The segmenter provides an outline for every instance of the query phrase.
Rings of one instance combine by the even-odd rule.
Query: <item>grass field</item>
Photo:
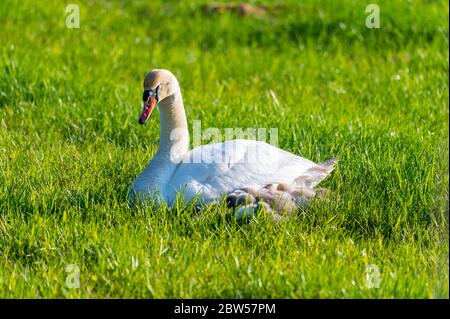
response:
[[[376,1],[381,10],[379,30],[365,27],[367,1],[277,1],[267,16],[209,15],[201,11],[205,1],[22,1],[0,0],[0,298],[116,298],[265,297],[284,298],[449,298],[448,190],[449,130],[449,56],[448,3],[444,1]],[[278,128],[279,147],[319,162],[334,156],[341,161],[332,176],[322,184],[333,192],[328,201],[314,201],[308,210],[285,222],[274,224],[262,216],[255,222],[234,221],[232,212],[218,206],[196,214],[189,208],[128,209],[128,187],[149,161],[158,147],[159,121],[154,115],[144,127],[137,124],[141,103],[143,76],[153,68],[167,68],[179,78],[189,122],[201,119],[203,127],[255,127]],[[65,6],[73,2],[80,6],[80,29],[66,28]],[[79,267],[80,288],[74,289],[65,283],[76,275],[69,267]],[[379,270],[379,288],[367,287]],[[269,91],[275,92],[280,106],[275,105]]]

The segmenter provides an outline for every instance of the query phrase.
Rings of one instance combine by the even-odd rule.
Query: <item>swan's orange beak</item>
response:
[[[156,99],[152,96],[151,95],[147,101],[148,102],[143,102],[143,108],[141,113],[139,117],[139,124],[145,124],[151,115],[157,103]]]

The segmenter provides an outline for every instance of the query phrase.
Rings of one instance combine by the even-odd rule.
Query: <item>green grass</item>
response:
[[[381,29],[366,29],[365,1],[275,1],[283,7],[268,17],[210,16],[202,13],[202,1],[43,1],[0,1],[0,235],[0,298],[204,297],[349,298],[449,298],[448,192],[449,114],[448,2],[442,1],[377,1],[381,9]],[[329,201],[314,201],[309,209],[284,223],[273,224],[262,216],[257,222],[235,222],[232,212],[218,206],[196,214],[189,208],[127,209],[127,188],[156,152],[159,129],[158,116],[154,116],[144,128],[137,124],[144,75],[153,68],[167,68],[180,80],[189,122],[201,119],[203,127],[278,127],[279,147],[319,162],[333,156],[340,160],[337,170],[322,184],[333,191]],[[81,6],[81,29],[65,28],[65,5],[74,2]],[[77,263],[80,270],[80,289],[68,289],[66,266]],[[379,288],[366,287],[366,265],[377,265],[381,274]],[[268,91],[275,91],[281,106],[276,107]]]

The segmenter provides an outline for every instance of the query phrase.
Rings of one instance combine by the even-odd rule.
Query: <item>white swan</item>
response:
[[[153,201],[158,205],[163,202],[170,206],[174,204],[177,194],[187,202],[195,198],[202,203],[208,203],[219,200],[225,195],[230,206],[242,206],[246,209],[254,211],[264,206],[266,210],[284,211],[292,211],[300,205],[307,203],[309,199],[318,193],[314,188],[318,183],[331,173],[336,163],[332,160],[318,164],[263,142],[252,140],[237,140],[205,145],[189,150],[189,136],[187,122],[180,88],[177,80],[173,74],[167,70],[157,69],[152,71],[145,77],[144,84],[143,109],[139,117],[139,124],[145,124],[157,104],[160,116],[160,139],[158,151],[143,171],[133,183],[130,189],[130,199],[132,204],[138,201],[144,202]]]

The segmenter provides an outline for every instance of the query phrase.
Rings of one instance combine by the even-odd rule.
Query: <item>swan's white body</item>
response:
[[[186,203],[195,198],[207,203],[220,199],[226,194],[242,188],[260,188],[268,184],[293,184],[312,188],[333,170],[311,161],[278,148],[267,143],[253,140],[235,140],[222,143],[204,145],[191,150],[188,149],[189,139],[186,119],[180,89],[175,78],[170,72],[163,70],[155,70],[149,74],[144,82],[146,88],[152,88],[162,83],[167,87],[162,89],[163,96],[158,104],[160,115],[160,142],[158,151],[143,171],[136,179],[132,185],[130,195],[132,202],[138,201],[145,202],[154,201],[157,205],[164,203],[170,206],[174,204],[177,196],[181,196]]]
[[[318,165],[313,162],[263,142],[251,140],[235,140],[222,143],[204,145],[191,150],[186,153],[182,162],[178,164],[156,155],[132,185],[136,192],[153,199],[157,193],[158,201],[163,200],[169,205],[173,203],[178,193],[187,202],[194,198],[198,198],[205,202],[209,202],[220,199],[224,194],[243,187],[255,187],[272,183],[291,183],[309,169]],[[154,179],[156,175],[160,176],[159,180]],[[155,174],[157,166],[160,172]],[[229,152],[235,157],[230,158]],[[233,152],[226,151],[233,148]],[[216,154],[211,158],[210,154]],[[198,163],[196,159],[202,159]],[[211,159],[216,161],[211,163]]]

